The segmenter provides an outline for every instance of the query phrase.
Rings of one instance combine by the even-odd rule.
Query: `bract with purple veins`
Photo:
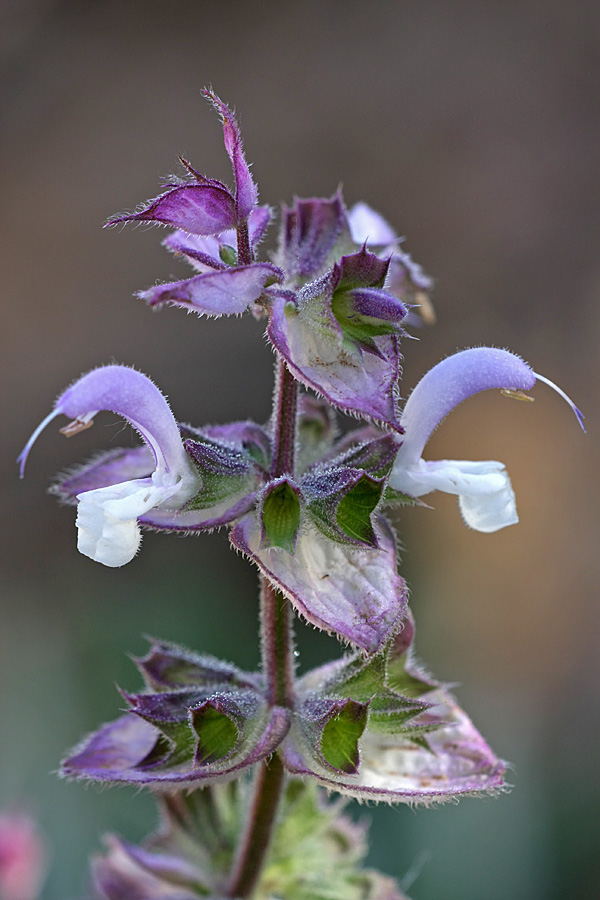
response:
[[[289,728],[290,712],[280,707],[268,707],[257,692],[252,695],[254,703],[237,692],[197,691],[131,696],[132,711],[101,728],[82,742],[62,764],[61,774],[68,779],[152,785],[200,786],[236,777],[243,771],[268,756],[278,747]]]
[[[369,657],[356,653],[307,673],[298,683],[297,716],[281,751],[286,767],[294,774],[314,777],[325,787],[365,800],[429,804],[465,794],[495,791],[503,786],[504,765],[495,755],[447,691],[420,669],[413,656],[414,623],[408,613],[402,628],[379,654]],[[345,721],[335,718],[337,711],[345,708],[342,701],[354,703]],[[367,720],[360,719],[360,708],[368,707]],[[301,721],[304,709],[308,714],[308,724]]]
[[[316,627],[330,632],[370,653],[375,652],[386,643],[405,613],[407,600],[406,586],[396,570],[396,544],[390,528],[383,519],[377,522],[379,549],[350,546],[331,540],[308,521],[298,534],[293,555],[279,548],[261,546],[261,524],[253,512],[236,522],[230,536],[233,545],[252,559],[263,573],[291,602],[298,613]]]
[[[162,284],[144,291],[138,292],[137,296],[153,307],[158,307],[168,303],[202,315],[217,317],[224,315],[239,315],[246,311],[250,305],[259,300],[266,286],[282,280],[282,273],[271,263],[254,263],[246,266],[221,269],[217,271],[208,271],[186,280]]]
[[[406,308],[398,299],[382,289],[389,264],[363,248],[359,253],[344,256],[322,277],[303,286],[295,296],[272,289],[269,314],[268,336],[297,379],[323,395],[335,406],[382,423],[398,431],[395,393],[399,370],[398,336],[402,333],[401,323],[406,315]]]
[[[326,307],[318,332],[300,314],[298,307],[284,295],[280,294],[272,297],[269,312],[268,336],[271,342],[286,361],[291,371],[300,382],[316,391],[337,407],[387,425],[395,430],[399,428],[397,413],[396,388],[399,371],[397,338],[389,337],[384,348],[380,348],[380,355],[366,354],[361,355],[344,348],[342,331],[335,319],[329,316]]]
[[[341,240],[342,250],[337,254],[337,258],[352,248],[352,244],[342,196],[339,191],[329,199],[319,198],[302,199],[296,198],[292,207],[283,207],[279,244],[276,261],[285,271],[290,287],[296,287],[324,273],[335,261],[337,245]]]
[[[236,219],[234,198],[226,188],[209,182],[194,182],[171,187],[168,191],[149,201],[137,212],[112,217],[107,223],[108,227],[130,222],[147,222],[171,226],[196,235],[213,235],[235,227]]]
[[[415,728],[433,728],[427,735],[426,747],[405,731],[398,735],[366,729],[360,743],[360,763],[356,774],[335,775],[308,752],[306,744],[300,741],[297,728],[286,740],[282,752],[285,765],[291,773],[305,777],[313,776],[325,787],[362,800],[429,804],[454,798],[464,794],[477,794],[493,792],[503,787],[505,766],[494,754],[465,714],[445,690],[428,695],[428,702],[433,704],[431,712],[421,713],[414,721]]]
[[[104,726],[84,740],[62,764],[62,774],[68,778],[141,784],[198,786],[229,779],[272,753],[281,742],[289,727],[290,710],[268,705],[263,695],[261,678],[208,655],[200,655],[168,642],[154,641],[147,656],[135,661],[144,678],[146,691],[136,694],[122,693],[129,706],[129,712],[117,720]]]
[[[147,222],[169,225],[191,234],[203,236],[219,234],[229,229],[246,228],[248,217],[256,206],[258,193],[243,152],[241,133],[234,114],[213,91],[207,90],[202,92],[221,116],[225,146],[231,162],[235,181],[235,188],[233,195],[226,186],[217,180],[207,178],[199,173],[186,161],[181,159],[190,180],[186,182],[180,180],[168,185],[168,190],[145,204],[138,212],[113,217],[108,221],[107,226],[130,222]]]

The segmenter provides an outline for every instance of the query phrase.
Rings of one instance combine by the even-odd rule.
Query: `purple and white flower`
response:
[[[414,497],[420,497],[435,490],[458,495],[461,513],[467,525],[481,532],[491,533],[518,522],[515,495],[508,475],[503,464],[497,461],[479,461],[451,460],[425,461],[422,457],[423,450],[433,431],[449,412],[464,400],[478,392],[495,388],[518,394],[532,389],[537,380],[547,383],[568,402],[583,429],[583,416],[564,392],[546,378],[537,374],[521,359],[508,351],[489,347],[480,347],[465,350],[450,356],[432,368],[419,382],[409,397],[400,419],[404,434],[389,480],[390,488]]]
[[[19,458],[22,477],[28,455],[34,442],[45,427],[59,415],[65,415],[74,420],[60,431],[69,437],[91,426],[95,415],[101,410],[109,410],[125,418],[140,434],[154,458],[154,469],[148,476],[99,487],[77,494],[78,510],[76,523],[78,530],[78,549],[85,555],[110,567],[119,567],[131,561],[139,549],[141,536],[138,519],[152,509],[177,510],[195,495],[200,487],[201,479],[183,444],[177,423],[164,396],[148,377],[128,367],[113,365],[95,369],[80,378],[58,397],[54,409],[42,422],[31,436]]]

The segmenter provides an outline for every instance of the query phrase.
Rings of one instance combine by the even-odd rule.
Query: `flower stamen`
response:
[[[549,379],[537,373],[534,373],[537,380],[544,382],[563,398],[572,409],[584,433],[586,433],[586,429],[584,425],[584,416],[571,399],[562,389]]]

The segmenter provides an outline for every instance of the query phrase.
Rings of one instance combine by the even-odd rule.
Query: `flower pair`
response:
[[[421,457],[428,438],[440,421],[461,401],[484,389],[499,388],[514,392],[529,390],[538,378],[524,361],[505,350],[473,347],[445,359],[426,374],[411,394],[398,423],[403,435],[386,437],[372,429],[360,429],[336,443],[320,432],[315,441],[315,411],[307,404],[300,418],[301,452],[311,457],[305,471],[274,480],[270,475],[271,442],[269,432],[249,421],[199,430],[179,427],[164,397],[147,376],[124,366],[108,366],[90,371],[59,396],[52,413],[36,429],[20,457],[22,473],[29,451],[44,427],[60,413],[74,420],[61,431],[69,436],[89,426],[100,410],[110,410],[124,417],[140,434],[145,444],[137,449],[111,451],[80,469],[55,489],[63,496],[78,501],[78,546],[82,553],[108,566],[121,566],[134,558],[141,541],[140,528],[194,532],[232,524],[232,544],[247,554],[308,620],[371,652],[383,644],[405,606],[403,583],[396,572],[394,536],[381,515],[382,507],[395,499],[414,500],[435,490],[456,494],[466,523],[477,530],[490,533],[517,521],[515,497],[507,474],[501,462],[426,461]],[[331,425],[317,426],[331,433]]]

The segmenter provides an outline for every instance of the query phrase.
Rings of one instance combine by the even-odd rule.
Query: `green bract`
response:
[[[263,547],[279,547],[293,554],[300,523],[301,513],[301,507],[297,489],[285,479],[278,482],[272,482],[268,485],[262,498],[261,517],[263,533]]]

